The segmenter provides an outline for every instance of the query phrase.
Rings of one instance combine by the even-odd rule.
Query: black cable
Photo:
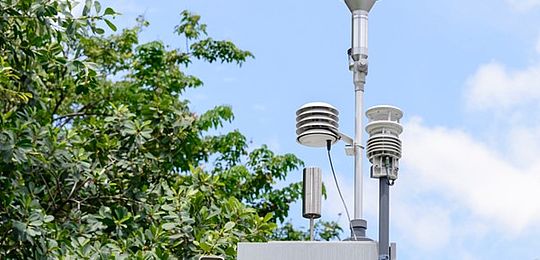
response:
[[[356,237],[351,221],[350,215],[346,204],[341,191],[337,178],[334,168],[330,151],[331,149],[331,140],[327,140],[327,151],[329,162],[331,169],[334,181],[342,203],[344,207],[349,223],[349,226],[352,234],[355,240],[357,240]]]

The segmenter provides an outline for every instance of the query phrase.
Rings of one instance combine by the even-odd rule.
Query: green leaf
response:
[[[184,236],[184,234],[180,233],[178,234],[176,234],[169,236],[169,239],[174,240],[178,239]]]
[[[109,20],[108,19],[104,19],[105,22],[111,30],[116,31],[117,31],[117,27]]]
[[[162,205],[161,208],[162,209],[167,211],[171,211],[175,210],[175,208],[167,204],[166,205]]]
[[[32,237],[36,236],[41,235],[41,232],[40,231],[33,228],[30,228],[30,227],[26,229],[27,234]]]
[[[270,212],[271,213],[267,213],[264,218],[263,220],[264,222],[268,222],[273,216],[274,215]]]
[[[26,225],[25,223],[18,221],[13,221],[13,227],[20,232],[24,232],[25,231],[27,226]]]
[[[121,219],[117,221],[120,225],[121,224],[131,219],[131,215],[129,214],[126,216],[125,216]]]
[[[98,12],[98,15],[101,10],[101,5],[99,1],[95,1],[94,3],[94,7],[97,14]]]
[[[41,220],[36,220],[29,223],[31,226],[39,226],[43,225],[43,221]]]
[[[166,223],[162,225],[163,230],[167,230],[168,231],[173,229],[178,225],[175,223]]]
[[[112,8],[108,7],[107,7],[104,12],[104,15],[115,15],[116,13]]]
[[[227,231],[231,230],[232,229],[235,227],[235,223],[233,222],[227,222],[224,227],[224,230]]]
[[[104,34],[105,33],[104,29],[100,28],[96,28],[94,29],[97,34]]]
[[[203,241],[204,242],[200,242],[199,245],[199,247],[205,252],[210,252],[210,251],[212,248],[209,244]]]
[[[83,16],[87,16],[89,14],[92,3],[92,0],[86,0],[85,3],[85,4],[83,8],[82,14]]]

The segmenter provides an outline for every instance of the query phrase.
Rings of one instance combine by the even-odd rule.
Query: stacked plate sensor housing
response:
[[[371,171],[371,178],[378,178],[387,177],[391,180],[396,180],[398,176],[399,164],[399,160],[401,157],[402,144],[399,136],[403,130],[400,120],[403,115],[402,111],[398,108],[386,105],[381,105],[369,108],[366,112],[369,122],[366,127],[366,130],[369,135],[366,148],[367,157],[372,164]]]
[[[296,125],[297,143],[311,147],[326,147],[328,139],[333,144],[338,141],[340,137],[338,129],[339,127],[339,119],[338,117],[339,113],[336,108],[329,104],[321,102],[313,102],[304,105],[297,110],[296,115]]]

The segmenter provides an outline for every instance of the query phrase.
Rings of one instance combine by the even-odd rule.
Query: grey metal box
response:
[[[334,242],[304,241],[289,241],[285,242],[251,243],[238,243],[238,260],[328,260],[332,259],[347,260],[378,260],[378,254],[377,243],[372,241],[338,241]]]

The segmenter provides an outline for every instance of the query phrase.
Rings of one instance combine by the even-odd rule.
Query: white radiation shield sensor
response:
[[[338,111],[336,108],[329,104],[321,102],[312,102],[304,105],[299,108],[296,113],[296,128],[297,142],[308,147],[326,147],[328,139],[333,144],[338,141],[340,137],[338,129],[339,125]]]
[[[399,137],[403,130],[400,120],[403,116],[403,112],[399,108],[387,105],[382,105],[369,108],[366,112],[369,122],[366,127],[369,137],[367,141],[366,150],[367,156],[372,164],[371,173],[371,178],[378,178],[387,177],[392,180],[396,180],[398,176],[399,164],[399,160],[401,157],[401,149],[402,145]]]

